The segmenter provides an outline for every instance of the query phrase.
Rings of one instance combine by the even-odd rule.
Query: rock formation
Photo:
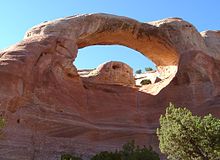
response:
[[[118,85],[131,86],[131,87],[135,85],[135,80],[133,74],[133,69],[129,66],[126,64],[122,62],[110,61],[112,62],[107,62],[100,65],[94,70],[89,71],[89,73],[87,70],[87,74],[81,72],[81,76],[79,70],[78,72],[81,77],[81,78],[85,85],[86,84],[90,83],[97,84],[111,84]]]
[[[155,131],[159,124],[158,120],[169,102],[188,107],[196,114],[201,115],[211,113],[220,118],[220,31],[208,31],[199,33],[193,25],[179,18],[170,18],[148,23],[142,23],[129,18],[105,14],[88,14],[68,17],[40,24],[29,30],[22,41],[11,47],[0,52],[0,111],[7,121],[3,136],[0,141],[0,159],[9,160],[40,160],[44,159],[51,160],[58,160],[63,153],[75,153],[82,154],[85,159],[98,151],[116,149],[129,140],[134,139],[140,144],[151,145],[158,151],[158,143]],[[123,45],[138,51],[152,60],[157,66],[162,75],[166,78],[151,86],[135,87],[131,85],[117,85],[110,83],[90,83],[79,76],[76,67],[72,64],[77,55],[77,49],[97,44],[102,45],[109,45],[114,44]]]

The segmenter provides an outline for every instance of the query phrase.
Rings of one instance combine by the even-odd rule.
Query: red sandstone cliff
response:
[[[178,105],[187,106],[196,114],[204,114],[211,113],[220,118],[220,31],[208,31],[199,33],[192,24],[178,18],[170,18],[148,23],[142,23],[129,18],[105,14],[90,14],[74,16],[43,23],[30,29],[25,36],[24,40],[0,53],[0,112],[8,120],[5,128],[3,137],[0,141],[0,159],[9,160],[56,160],[63,153],[79,153],[88,156],[96,152],[107,149],[114,149],[131,139],[135,139],[137,143],[153,145],[157,150],[157,139],[155,135],[155,130],[158,125],[158,120],[168,103],[172,102]],[[76,67],[71,64],[76,57],[78,49],[84,47],[98,44],[105,45],[118,44],[133,48],[149,58],[155,63],[162,74],[166,75],[167,79],[150,86],[144,86],[140,88],[133,86],[132,77],[126,74],[131,81],[124,80],[119,82],[117,78],[105,80],[100,76],[101,72],[97,72],[99,77],[86,80],[79,76]],[[118,75],[125,75],[121,70]],[[130,72],[128,68],[123,71]],[[107,83],[97,83],[101,81]]]

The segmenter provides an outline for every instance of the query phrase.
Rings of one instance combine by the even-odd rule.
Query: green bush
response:
[[[82,158],[77,156],[73,156],[69,154],[65,154],[61,156],[61,160],[82,160]]]
[[[151,80],[147,79],[142,80],[141,83],[140,81],[141,85],[146,85],[151,84]]]
[[[142,70],[140,69],[135,72],[137,74],[141,74],[142,72]]]
[[[101,152],[92,157],[91,160],[121,160],[121,156],[119,152],[118,151],[112,152],[104,151],[102,152]]]
[[[6,124],[6,120],[2,117],[0,117],[0,136],[2,134],[2,130],[5,126]]]
[[[145,70],[146,71],[152,71],[154,70],[150,67],[146,67]]]
[[[189,110],[185,108],[177,108],[171,103],[166,110],[166,113],[160,117],[160,128],[158,128],[157,133],[160,142],[159,146],[161,150],[161,152],[167,155],[168,159],[175,160],[181,160],[179,159],[188,160],[220,160],[220,120],[216,118],[211,115],[204,116],[203,118],[198,116],[193,116]]]
[[[6,123],[4,118],[2,117],[0,117],[0,129],[1,129],[5,126],[5,122]]]
[[[153,151],[151,147],[149,148],[145,148],[147,147],[140,148],[140,147],[135,145],[134,141],[130,141],[132,142],[129,142],[124,145],[123,144],[122,150],[113,152],[109,152],[107,151],[101,152],[95,155],[91,160],[160,160],[159,155],[155,152]]]

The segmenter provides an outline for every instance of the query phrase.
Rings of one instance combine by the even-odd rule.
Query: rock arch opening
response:
[[[131,49],[127,47],[116,45],[99,45],[95,46],[91,46],[83,48],[78,50],[78,55],[73,64],[77,67],[78,73],[82,79],[84,83],[108,84],[116,84],[129,86],[139,88],[139,90],[150,94],[155,95],[159,93],[161,89],[162,89],[168,85],[175,75],[177,69],[177,65],[167,66],[156,66],[151,60],[144,56],[139,52]],[[142,73],[137,73],[138,69],[142,69]],[[106,54],[110,54],[107,57],[101,56]],[[132,53],[134,57],[129,57]],[[113,56],[115,55],[121,55],[119,56]],[[134,63],[132,64],[132,60]],[[151,83],[144,83],[149,82]]]
[[[124,46],[116,45],[98,45],[94,46],[90,46],[78,50],[77,58],[75,59],[74,64],[77,68],[77,70],[82,79],[87,82],[91,82],[99,84],[100,83],[105,84],[116,84],[134,86],[136,85],[136,80],[135,75],[136,71],[142,69],[144,74],[144,68],[151,68],[155,69],[155,64],[146,57],[139,53],[139,52]]]
[[[142,72],[144,72],[146,67],[147,68],[152,68],[153,70],[157,69],[155,67],[156,65],[149,59],[145,56],[140,53],[139,52],[124,46],[118,45],[98,45],[94,46],[91,46],[83,48],[78,50],[78,53],[76,58],[73,64],[77,67],[78,70],[90,69],[94,69],[99,65],[106,62],[113,61],[119,61],[127,64],[133,69],[134,75],[137,70],[142,70]],[[113,69],[118,69],[117,65],[113,66],[112,65]]]

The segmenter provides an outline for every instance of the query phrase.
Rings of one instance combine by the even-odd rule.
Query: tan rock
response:
[[[205,32],[201,32],[202,37],[204,38],[205,42],[206,45],[209,50],[208,52],[209,54],[207,55],[209,55],[216,59],[220,60],[220,56],[219,52],[220,48],[220,31],[203,31]]]
[[[4,135],[0,142],[0,159],[9,160],[29,159],[40,160],[44,159],[51,160],[59,159],[61,153],[81,153],[86,158],[101,150],[114,150],[129,140],[134,139],[140,144],[151,145],[158,150],[158,144],[155,131],[159,124],[159,117],[165,111],[166,105],[170,102],[183,106],[187,106],[196,114],[204,115],[210,113],[220,118],[219,98],[220,94],[220,66],[219,31],[198,32],[193,25],[179,18],[170,18],[148,23],[142,23],[129,18],[105,14],[89,14],[69,17],[43,23],[30,29],[25,36],[24,40],[0,53],[0,112],[7,120],[7,124],[4,130]],[[121,68],[117,71],[113,70],[105,71],[114,66],[115,62],[108,63],[98,69],[99,73],[90,81],[81,77],[73,63],[77,55],[78,48],[99,44],[104,45],[118,44],[133,48],[149,58],[156,64],[161,75],[161,82],[137,88],[133,87],[134,83],[130,68],[126,64],[118,63]],[[84,76],[92,72],[84,71]],[[88,83],[98,81],[103,83]]]
[[[83,76],[82,79],[84,82],[85,83],[107,84],[123,85],[128,86],[134,86],[135,84],[135,82],[133,74],[133,69],[129,66],[126,64],[122,62],[112,61],[99,65],[95,70],[90,71],[89,74]]]

